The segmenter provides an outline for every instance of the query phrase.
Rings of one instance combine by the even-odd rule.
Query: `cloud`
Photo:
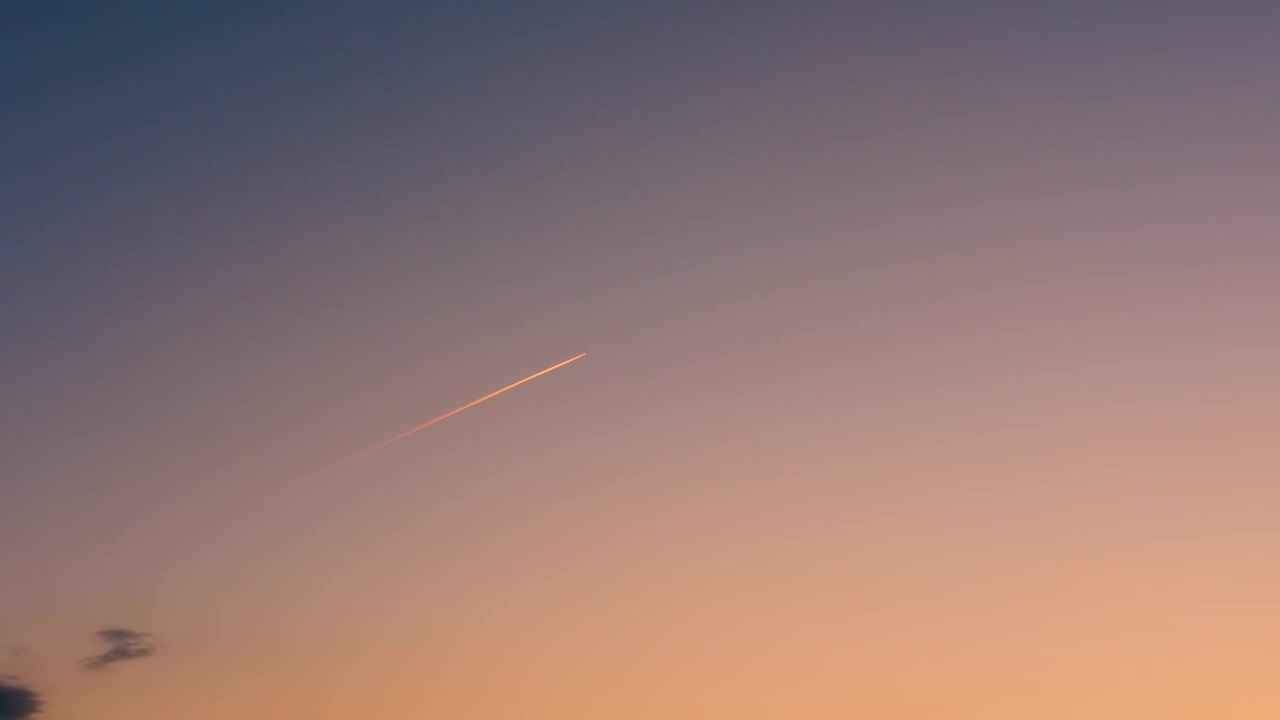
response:
[[[0,679],[10,677],[14,674],[22,674],[34,671],[38,664],[38,658],[32,650],[19,645],[0,646]]]
[[[0,662],[7,663],[20,662],[26,660],[31,654],[27,648],[19,645],[4,645],[0,647]]]
[[[36,716],[41,709],[42,701],[38,693],[11,680],[0,678],[0,720],[27,720]]]
[[[149,657],[157,652],[153,636],[149,633],[138,632],[122,628],[107,628],[95,634],[109,648],[100,654],[81,659],[82,668],[92,671],[102,670],[113,664]]]

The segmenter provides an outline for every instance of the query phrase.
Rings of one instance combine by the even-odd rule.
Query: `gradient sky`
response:
[[[594,720],[1277,718],[1280,632],[1280,374],[1280,4],[1261,2],[497,2],[75,2],[8,0],[0,10],[0,642],[0,667],[45,693],[48,720],[404,718]],[[410,427],[584,350],[591,356],[334,472],[316,472]],[[155,633],[159,653],[94,674],[76,666],[111,626]]]

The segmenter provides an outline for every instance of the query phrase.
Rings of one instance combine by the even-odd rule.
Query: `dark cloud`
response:
[[[100,654],[81,659],[81,664],[85,669],[93,671],[102,670],[113,664],[148,657],[155,654],[156,650],[153,635],[121,628],[110,628],[99,631],[96,636],[109,647]]]
[[[11,680],[0,678],[0,720],[27,720],[36,716],[39,712],[42,705],[41,698],[38,693]]]

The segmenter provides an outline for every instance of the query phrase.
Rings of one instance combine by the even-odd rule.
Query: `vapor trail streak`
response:
[[[351,456],[335,464],[334,468],[347,464],[375,452],[424,429],[506,392],[556,370],[587,355],[585,352],[552,366],[473,401],[406,431],[359,453]]]

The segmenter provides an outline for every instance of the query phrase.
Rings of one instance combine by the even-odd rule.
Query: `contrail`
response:
[[[584,352],[500,389],[417,426],[361,452],[344,459],[331,467],[336,468],[359,459],[455,415],[526,383],[554,371],[587,355],[588,354]]]

